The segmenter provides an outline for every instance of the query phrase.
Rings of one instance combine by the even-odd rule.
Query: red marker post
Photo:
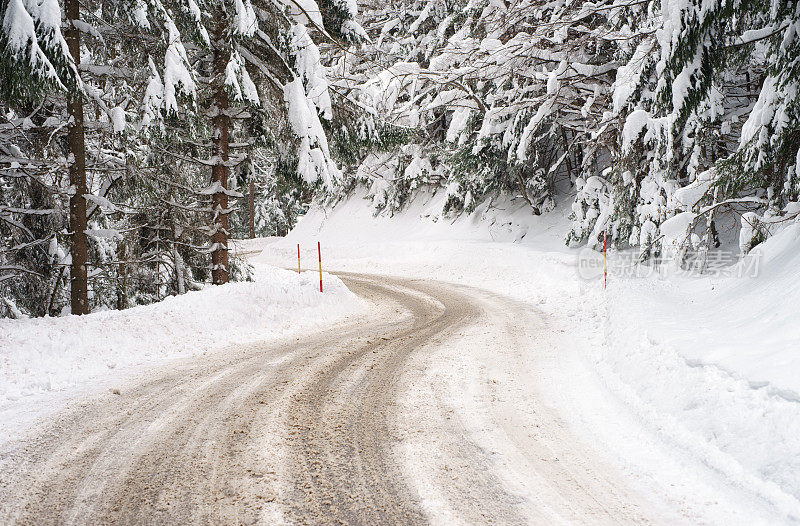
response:
[[[323,290],[322,272],[321,259],[321,251],[320,242],[318,242],[318,246],[319,266],[320,288],[320,291],[322,294]]]
[[[607,232],[608,231],[604,230],[604,289],[608,288],[607,287]]]
[[[301,273],[300,260],[300,246],[298,242],[297,246],[297,250],[298,266],[298,271],[299,275]]]

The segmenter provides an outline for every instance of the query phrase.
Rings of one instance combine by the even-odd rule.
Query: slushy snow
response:
[[[257,263],[255,267],[255,281],[227,284],[168,298],[159,303],[117,311],[95,312],[85,316],[66,316],[16,320],[0,318],[0,414],[11,423],[15,414],[35,412],[36,406],[46,406],[50,398],[61,398],[72,390],[81,390],[104,382],[104,378],[136,373],[170,360],[221,350],[232,346],[266,342],[300,331],[306,332],[333,322],[362,308],[362,302],[335,276],[324,274],[325,292],[319,293],[319,275],[315,272],[296,273]]]
[[[332,210],[313,209],[287,238],[266,248],[260,259],[276,264],[291,261],[298,242],[306,259],[320,239],[326,254],[326,268],[434,279],[474,286],[524,301],[545,315],[550,329],[561,336],[551,336],[561,356],[545,378],[524,378],[523,368],[513,357],[494,357],[524,382],[542,387],[573,429],[619,465],[640,488],[673,513],[676,522],[728,524],[796,523],[800,518],[800,366],[796,348],[800,337],[795,306],[784,298],[796,297],[800,283],[799,224],[788,228],[760,246],[759,267],[755,277],[684,277],[657,273],[644,277],[610,276],[609,290],[602,290],[602,272],[588,280],[578,272],[578,256],[587,254],[562,245],[569,211],[563,206],[551,214],[533,218],[521,202],[484,202],[473,214],[453,220],[440,216],[445,191],[418,194],[403,212],[374,217],[369,201],[358,193]],[[455,399],[469,397],[467,388]],[[464,408],[479,402],[463,400]],[[609,260],[624,256],[612,252]]]

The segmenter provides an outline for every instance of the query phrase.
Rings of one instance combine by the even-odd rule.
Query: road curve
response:
[[[314,334],[170,363],[121,385],[119,391],[76,402],[25,439],[0,448],[0,524],[417,524],[457,522],[510,524],[536,522],[647,523],[640,500],[611,469],[595,458],[546,407],[537,413],[539,431],[524,447],[526,456],[559,456],[559,461],[537,469],[540,499],[521,497],[495,472],[498,461],[474,442],[469,426],[431,412],[439,434],[446,433],[447,446],[436,445],[437,463],[460,468],[434,480],[449,506],[447,517],[439,516],[400,454],[408,426],[414,426],[414,441],[426,443],[426,421],[413,421],[399,408],[398,398],[425,365],[425,353],[476,328],[506,332],[528,307],[471,289],[433,282],[341,273],[348,287],[373,305],[368,313]]]

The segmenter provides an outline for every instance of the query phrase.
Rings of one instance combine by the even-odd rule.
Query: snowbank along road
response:
[[[109,393],[75,403],[27,439],[7,444],[0,453],[0,524],[188,524],[192,523],[387,524],[648,523],[648,504],[626,486],[626,482],[568,430],[556,413],[542,405],[536,406],[534,422],[520,423],[490,381],[460,383],[429,374],[431,363],[448,363],[477,345],[515,346],[530,330],[547,330],[529,306],[474,289],[433,282],[342,273],[349,287],[373,305],[368,313],[306,337],[241,348],[173,363],[121,385],[119,394]],[[504,446],[495,450],[485,445],[487,433],[501,436]],[[498,406],[496,411],[483,411],[481,401]]]

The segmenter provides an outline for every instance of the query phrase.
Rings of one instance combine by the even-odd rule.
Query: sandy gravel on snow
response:
[[[546,329],[526,305],[473,289],[429,281],[341,274],[348,287],[374,305],[368,314],[306,337],[241,348],[174,363],[128,382],[116,393],[76,402],[29,438],[4,445],[0,455],[0,524],[168,523],[275,524],[571,523],[610,524],[649,522],[646,503],[628,487],[621,476],[574,436],[551,408],[537,404],[533,424],[516,425],[513,408],[502,405],[496,421],[485,415],[477,420],[456,413],[447,398],[453,390],[429,373],[428,358],[447,345],[515,345],[514,334]],[[501,435],[506,443],[501,451],[486,450],[480,437],[488,432]]]

